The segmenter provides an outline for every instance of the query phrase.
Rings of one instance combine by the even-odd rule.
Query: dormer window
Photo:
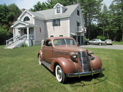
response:
[[[60,6],[57,6],[57,13],[60,13]]]
[[[30,18],[27,16],[26,16],[23,21],[30,21]]]
[[[53,7],[55,10],[55,14],[62,14],[64,12],[64,8],[63,10],[64,6],[59,3],[58,3]]]

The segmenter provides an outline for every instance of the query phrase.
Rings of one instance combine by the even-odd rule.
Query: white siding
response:
[[[44,21],[42,21],[35,19],[35,35],[36,41],[39,41],[42,42],[40,41],[44,39],[47,38],[46,25]],[[41,28],[41,33],[40,31]]]
[[[58,35],[63,35],[64,37],[68,37],[68,25],[69,27],[68,23],[69,25],[68,21],[69,23],[68,18],[64,18],[66,19],[60,19],[60,26],[53,26],[52,22],[53,23],[52,21],[54,20],[50,20],[46,21],[46,24],[48,33],[48,37],[50,37],[50,35],[54,35],[56,37],[60,36]]]
[[[77,8],[72,14],[70,18],[70,32],[76,34],[77,28],[77,22],[79,22],[81,27],[82,25],[84,28],[84,21],[83,17],[81,13],[81,11],[79,5]],[[79,10],[79,17],[77,14],[77,10]]]

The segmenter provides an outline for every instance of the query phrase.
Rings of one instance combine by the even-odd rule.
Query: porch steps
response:
[[[17,47],[19,47],[26,41],[24,40],[19,40],[13,43],[8,46],[5,47],[5,49],[13,49]]]

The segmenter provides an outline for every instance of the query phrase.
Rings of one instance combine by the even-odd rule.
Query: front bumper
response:
[[[77,73],[71,73],[65,75],[68,77],[78,77],[91,75],[93,76],[94,74],[103,73],[101,72],[105,70],[105,68],[100,68],[102,69],[98,69],[96,70],[92,69],[92,71],[85,72]]]

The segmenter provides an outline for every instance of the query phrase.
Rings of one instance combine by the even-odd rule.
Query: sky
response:
[[[30,10],[28,9],[33,8],[34,5],[39,1],[42,3],[43,2],[48,0],[4,0],[0,0],[0,4],[4,4],[8,5],[14,3],[21,9],[26,8],[24,9]],[[109,8],[109,6],[113,0],[103,0],[103,3],[107,5]]]

